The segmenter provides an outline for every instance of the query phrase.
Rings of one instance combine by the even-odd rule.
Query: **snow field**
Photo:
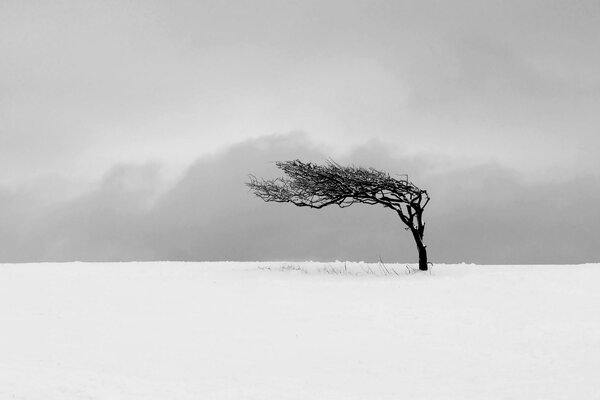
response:
[[[600,399],[600,290],[600,265],[548,266],[508,266],[436,265],[431,273],[412,272],[403,265],[387,264],[388,274],[378,264],[348,263],[184,263],[132,263],[0,264],[0,399],[147,399],[565,399],[569,398]]]

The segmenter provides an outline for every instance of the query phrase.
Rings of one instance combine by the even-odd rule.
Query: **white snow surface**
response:
[[[553,266],[508,266],[436,265],[431,273],[411,272],[403,265],[386,265],[388,273],[375,263],[204,263],[72,263],[0,264],[0,399],[111,399],[177,400],[188,399],[600,399],[600,264]]]

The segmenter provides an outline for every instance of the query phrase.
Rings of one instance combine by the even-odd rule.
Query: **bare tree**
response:
[[[387,208],[394,210],[412,234],[417,246],[419,257],[419,269],[424,271],[428,270],[427,250],[423,240],[425,225],[423,218],[423,212],[430,199],[426,191],[417,187],[406,179],[395,179],[385,172],[370,168],[350,166],[342,166],[330,160],[324,165],[320,165],[295,160],[276,162],[276,166],[284,172],[286,176],[267,180],[250,175],[250,181],[246,184],[258,197],[267,202],[291,203],[297,206],[319,209],[332,204],[344,208],[356,203],[371,204],[380,204]]]

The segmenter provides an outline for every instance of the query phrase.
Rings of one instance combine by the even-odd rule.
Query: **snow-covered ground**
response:
[[[431,273],[410,273],[403,265],[387,265],[387,272],[376,264],[308,263],[130,263],[0,264],[0,399],[141,399],[145,400],[224,399],[600,399],[600,265],[554,266],[505,266],[437,265]]]

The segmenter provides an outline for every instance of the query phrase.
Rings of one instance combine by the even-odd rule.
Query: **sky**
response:
[[[600,96],[600,5],[597,1],[371,1],[20,1],[2,0],[0,8],[0,261],[249,260],[367,260],[414,261],[417,252],[399,220],[385,210],[364,206],[316,211],[260,202],[244,186],[248,174],[276,176],[275,160],[300,158],[320,163],[330,157],[342,163],[369,166],[408,176],[430,192],[425,239],[433,262],[528,263],[597,262],[600,258],[600,218],[596,206],[600,197]]]

